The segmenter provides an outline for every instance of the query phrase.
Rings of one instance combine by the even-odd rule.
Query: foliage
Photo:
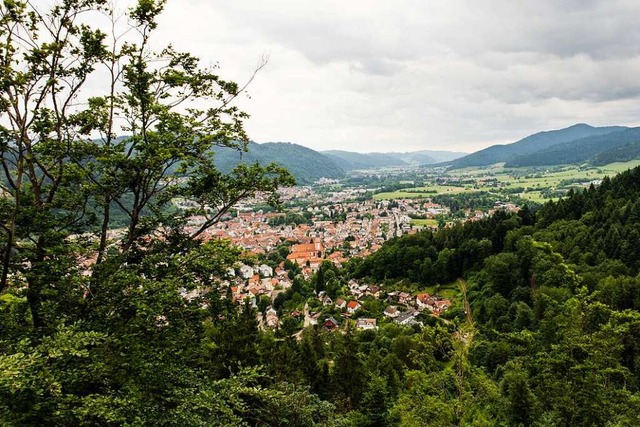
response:
[[[527,209],[512,214],[501,211],[489,218],[392,239],[373,255],[340,268],[326,261],[308,281],[289,263],[292,285],[271,303],[284,320],[276,331],[262,331],[251,303],[235,304],[219,283],[241,253],[227,241],[201,238],[236,202],[261,192],[276,206],[278,186],[292,184],[291,176],[278,165],[243,164],[223,174],[210,157],[214,147],[243,150],[245,114],[231,104],[243,88],[199,67],[196,57],[169,48],[156,55],[148,48],[163,2],[142,1],[129,12],[136,38],[114,45],[102,31],[79,22],[80,14],[110,10],[105,2],[68,0],[43,13],[26,3],[4,1],[1,11],[3,86],[0,158],[3,168],[0,304],[0,425],[192,426],[209,425],[333,426],[485,426],[496,425],[535,426],[640,425],[640,167],[581,192],[569,191],[566,198],[545,204],[536,214]],[[424,287],[458,282],[464,302],[439,318],[424,316],[426,325],[407,327],[380,318],[378,330],[357,331],[352,320],[327,309],[326,313],[338,317],[339,329],[331,333],[316,325],[298,333],[300,320],[291,311],[320,307],[319,290],[334,298],[342,296],[351,277],[382,284],[388,291],[400,281]],[[114,72],[110,93],[78,103],[86,81],[98,65]],[[379,317],[384,303],[363,297],[361,314]],[[113,238],[108,225],[116,206],[127,227]],[[191,201],[186,209],[170,209],[175,199]],[[217,103],[217,107],[199,109],[202,99]],[[282,247],[270,261],[280,261],[288,249]],[[262,298],[257,305],[263,311],[270,302]],[[119,125],[128,135],[115,138]],[[198,226],[188,221],[198,215]]]

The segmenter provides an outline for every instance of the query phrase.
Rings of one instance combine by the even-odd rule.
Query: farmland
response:
[[[640,159],[628,162],[614,163],[600,167],[590,167],[574,165],[560,166],[546,168],[542,167],[532,168],[504,168],[503,164],[498,164],[488,167],[468,168],[444,172],[432,171],[427,170],[424,176],[419,176],[424,179],[424,186],[402,188],[395,191],[383,192],[374,195],[374,200],[386,200],[428,198],[441,195],[458,195],[476,192],[486,194],[502,195],[507,199],[514,196],[537,203],[542,203],[550,199],[556,199],[571,188],[583,188],[592,183],[596,183],[606,176],[613,176],[623,171],[640,165]]]

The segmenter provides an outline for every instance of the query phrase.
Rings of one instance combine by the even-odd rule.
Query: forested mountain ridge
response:
[[[471,166],[484,166],[501,162],[508,162],[517,157],[537,152],[559,144],[568,142],[591,136],[604,135],[623,130],[627,128],[618,126],[600,127],[595,127],[585,124],[577,124],[567,128],[556,130],[539,132],[524,138],[514,143],[503,145],[495,145],[447,163],[456,169]]]
[[[452,160],[463,156],[467,153],[445,151],[423,150],[411,152],[361,153],[338,150],[330,150],[321,152],[335,160],[344,170],[369,169],[396,166],[403,167],[431,165],[432,164]]]
[[[597,154],[590,158],[589,162],[595,166],[601,166],[616,162],[624,162],[639,158],[640,158],[640,143],[633,143],[610,149]]]
[[[332,160],[346,171],[361,169],[370,169],[375,168],[408,166],[408,164],[404,161],[386,153],[360,153],[337,150],[330,150],[321,152]]]
[[[444,151],[432,151],[427,150],[401,153],[361,153],[336,150],[332,150],[319,152],[298,144],[282,142],[274,142],[260,143],[250,142],[247,146],[247,151],[241,151],[225,148],[214,148],[214,163],[224,172],[230,171],[239,164],[250,164],[257,162],[264,164],[274,162],[288,169],[300,184],[309,184],[321,178],[343,178],[347,172],[359,169],[373,169],[389,167],[412,167],[435,163],[441,159],[449,159],[463,154]]]
[[[520,167],[567,164],[573,164],[587,162],[596,162],[600,165],[617,161],[627,161],[635,158],[633,146],[640,143],[640,128],[636,127],[601,135],[597,135],[579,139],[565,143],[555,145],[547,149],[516,157],[506,163],[504,167]],[[618,151],[624,147],[624,151]]]
[[[291,143],[256,143],[250,142],[247,146],[247,151],[240,151],[227,148],[214,148],[213,160],[220,170],[227,173],[239,164],[251,164],[257,162],[261,164],[268,164],[274,162],[288,169],[300,184],[309,184],[321,178],[341,178],[345,176],[345,170],[332,159],[323,154],[303,146]]]
[[[374,279],[438,284],[462,277],[468,282],[468,296],[473,313],[475,335],[469,349],[468,381],[483,381],[494,390],[496,400],[484,415],[494,423],[501,417],[507,425],[545,425],[572,426],[637,425],[640,393],[640,256],[640,168],[635,168],[581,192],[570,192],[566,198],[546,204],[534,215],[525,208],[516,215],[498,213],[488,220],[467,223],[430,233],[397,238],[357,266],[355,275]],[[442,396],[434,386],[423,395],[408,393],[415,399],[433,399],[430,404],[412,403],[400,396],[406,415],[400,417],[409,423],[437,402],[444,408],[461,404],[457,398]],[[473,406],[484,400],[476,393],[467,412],[486,411]],[[497,400],[503,400],[505,412],[495,411]],[[430,374],[425,377],[435,381],[440,375]],[[456,419],[454,414],[445,425]]]

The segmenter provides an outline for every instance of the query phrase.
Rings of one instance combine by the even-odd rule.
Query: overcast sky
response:
[[[262,55],[269,55],[269,63],[254,80],[240,105],[252,115],[246,126],[251,138],[257,142],[290,141],[318,150],[341,149],[364,152],[430,149],[461,151],[473,151],[497,143],[512,142],[534,132],[565,127],[582,121],[594,125],[640,125],[640,0],[428,0],[267,0],[169,0],[158,30],[164,40],[171,40],[176,47],[196,53],[207,63],[219,63],[223,77],[241,82],[247,79]]]

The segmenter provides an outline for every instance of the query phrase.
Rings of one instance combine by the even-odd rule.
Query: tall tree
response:
[[[96,294],[98,283],[61,283],[60,278],[73,277],[81,247],[67,245],[69,235],[89,231],[93,235],[76,243],[98,242],[98,263],[102,262],[109,243],[107,238],[114,209],[124,220],[126,235],[116,246],[124,257],[137,245],[147,245],[150,236],[188,241],[199,237],[238,201],[264,191],[271,202],[277,203],[277,187],[294,183],[290,174],[278,166],[240,165],[229,176],[218,172],[212,160],[212,147],[222,146],[237,150],[245,150],[247,138],[242,123],[248,116],[232,103],[246,87],[220,78],[213,69],[199,67],[198,57],[168,47],[156,53],[149,46],[165,1],[141,1],[129,11],[127,23],[121,23],[111,5],[106,0],[67,0],[44,12],[28,2],[5,1],[0,10],[0,52],[3,85],[0,95],[0,165],[4,174],[2,181],[2,225],[0,291],[12,280],[25,279],[28,285],[28,298],[34,325],[49,328],[56,320],[57,300],[75,292]],[[105,95],[88,97],[87,85],[104,68],[110,78]],[[185,198],[193,202],[193,209],[177,211],[171,200]],[[189,216],[201,215],[206,219],[196,228],[186,227]],[[97,27],[111,23],[112,33],[107,34]],[[118,33],[119,26],[134,30]],[[95,27],[86,23],[96,20]]]

